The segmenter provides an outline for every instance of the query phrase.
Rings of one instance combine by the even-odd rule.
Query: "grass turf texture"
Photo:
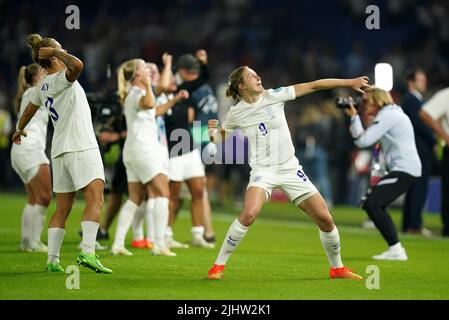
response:
[[[218,244],[215,250],[199,249],[176,250],[178,257],[154,257],[147,250],[132,249],[133,257],[111,256],[108,251],[99,251],[103,264],[113,269],[113,275],[97,274],[80,266],[80,290],[68,290],[66,286],[67,274],[45,274],[46,254],[18,252],[21,212],[25,199],[23,195],[0,194],[1,207],[0,212],[0,299],[197,299],[202,300],[219,299],[449,299],[449,241],[404,235],[400,238],[407,249],[409,257],[408,262],[388,262],[371,260],[371,256],[384,250],[386,245],[376,230],[363,230],[355,226],[365,219],[365,213],[358,209],[348,208],[337,208],[331,211],[339,227],[342,243],[342,254],[344,263],[365,277],[367,265],[377,265],[380,270],[380,290],[367,290],[365,281],[333,280],[328,279],[328,263],[321,245],[316,227],[301,213],[290,204],[271,203],[265,206],[260,216],[228,263],[224,279],[217,281],[206,280],[207,271],[212,265],[229,225],[238,213],[228,208],[214,211]],[[79,240],[80,217],[83,207],[83,201],[77,201],[67,223],[67,228],[61,254],[61,264],[65,267],[76,264]],[[190,218],[188,212],[183,210],[174,228],[177,240],[186,241],[190,240]],[[436,228],[440,225],[438,215],[425,215],[426,226]],[[53,201],[47,216],[47,221],[54,208]],[[399,216],[397,212],[394,216],[397,223]],[[126,239],[129,248],[130,233]],[[219,211],[226,211],[233,214],[224,214]],[[113,224],[111,235],[116,230]],[[46,230],[42,238],[46,241]],[[272,217],[281,218],[275,221]]]

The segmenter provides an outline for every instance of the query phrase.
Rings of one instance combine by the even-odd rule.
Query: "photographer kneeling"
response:
[[[387,169],[389,173],[382,178],[369,192],[363,206],[371,219],[389,245],[389,249],[381,254],[372,257],[377,260],[397,260],[404,261],[408,258],[405,250],[399,241],[396,228],[390,216],[385,208],[407,190],[421,174],[421,163],[416,148],[412,123],[400,106],[395,105],[389,92],[373,87],[363,96],[365,112],[376,115],[372,123],[365,130],[357,111],[352,102],[345,111],[351,118],[350,130],[355,143],[360,148],[366,148],[379,142],[384,155]]]

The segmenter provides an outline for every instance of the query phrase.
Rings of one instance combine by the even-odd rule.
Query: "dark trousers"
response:
[[[442,187],[441,191],[442,191],[441,197],[442,201],[442,212],[443,232],[443,236],[449,237],[449,147],[444,148],[442,163]]]
[[[363,209],[367,211],[368,215],[387,242],[389,246],[396,245],[399,241],[397,231],[391,217],[386,210],[386,207],[402,194],[408,190],[409,188],[417,179],[409,174],[402,172],[392,172],[382,178],[377,185],[370,190],[368,192],[366,200],[363,205]]]
[[[422,176],[416,180],[416,181],[408,190],[406,194],[403,210],[402,231],[406,231],[409,229],[421,229],[422,225],[422,215],[424,207],[426,202],[428,190],[428,186],[431,168],[432,164],[431,159],[421,158],[422,168]]]

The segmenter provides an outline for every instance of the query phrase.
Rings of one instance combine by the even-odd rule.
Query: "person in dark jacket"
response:
[[[422,165],[422,176],[410,188],[407,192],[403,209],[402,231],[407,233],[427,235],[431,235],[429,231],[422,228],[422,214],[426,201],[432,161],[434,154],[434,146],[436,141],[430,128],[426,126],[420,118],[419,113],[423,104],[423,95],[426,91],[427,87],[427,80],[425,72],[419,68],[414,68],[407,72],[406,78],[408,90],[403,99],[402,108],[411,120],[414,130],[416,145]]]

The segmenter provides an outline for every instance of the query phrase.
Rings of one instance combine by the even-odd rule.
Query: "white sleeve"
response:
[[[394,126],[397,121],[397,119],[393,117],[388,117],[388,114],[380,113],[374,120],[366,130],[364,130],[359,116],[358,115],[352,118],[351,133],[355,143],[359,148],[363,148],[371,146],[378,142],[381,137],[389,130]]]
[[[232,113],[232,110],[229,110],[226,116],[226,118],[223,124],[222,123],[222,128],[227,132],[229,133],[233,131],[238,128],[238,126],[235,122],[235,119]]]
[[[428,113],[434,120],[438,120],[442,118],[446,112],[449,112],[449,89],[445,89],[437,93],[426,103],[425,104],[422,109]]]
[[[296,96],[295,91],[293,86],[288,86],[290,87],[282,87],[275,89],[271,89],[267,90],[268,94],[268,99],[269,99],[276,102],[283,102],[290,101],[296,99]]]
[[[66,88],[71,86],[75,83],[67,80],[66,74],[66,70],[68,69],[64,69],[60,71],[56,74],[56,75],[54,84],[57,92],[61,91]]]
[[[39,82],[38,85],[30,90],[29,95],[30,102],[37,106],[42,106],[43,104],[41,101],[39,92],[38,87],[40,84]]]

